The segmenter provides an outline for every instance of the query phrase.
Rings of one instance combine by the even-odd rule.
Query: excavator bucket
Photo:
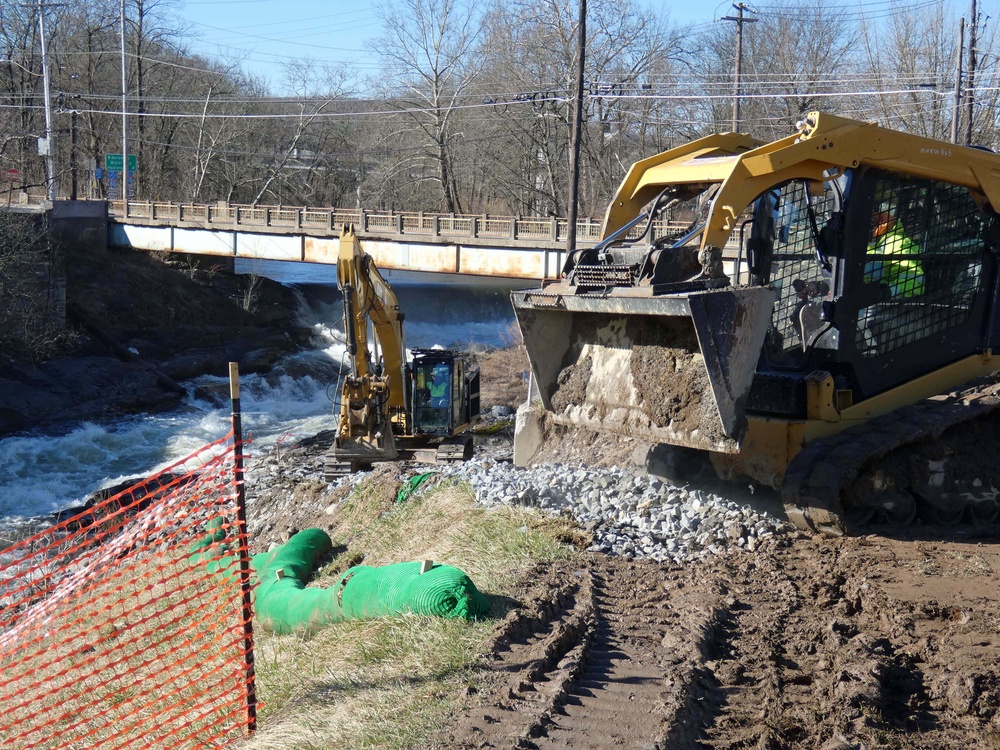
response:
[[[647,439],[656,442],[726,453],[737,453],[745,428],[744,406],[772,312],[776,292],[765,287],[727,288],[656,296],[642,295],[562,294],[549,288],[513,292],[512,299],[534,377],[544,406],[558,423]]]

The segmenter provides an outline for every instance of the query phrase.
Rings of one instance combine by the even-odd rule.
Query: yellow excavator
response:
[[[790,520],[806,529],[834,535],[875,523],[996,524],[1000,491],[1000,465],[995,461],[1000,423],[1000,362],[991,352],[1000,340],[1000,156],[985,149],[960,146],[814,111],[786,138],[767,143],[736,132],[711,135],[633,164],[609,206],[598,244],[569,253],[559,280],[511,294],[536,387],[515,439],[515,463],[530,463],[541,444],[577,430],[628,436],[650,445],[648,457],[671,451],[679,468],[708,459],[718,475],[779,488]]]
[[[338,283],[343,296],[345,331],[350,368],[339,385],[339,419],[334,444],[325,456],[325,475],[328,481],[383,461],[416,460],[428,463],[458,462],[470,458],[474,449],[471,435],[463,434],[480,415],[479,367],[467,368],[462,358],[452,351],[441,349],[416,349],[408,357],[403,334],[404,315],[392,290],[378,270],[371,256],[364,252],[352,226],[348,225],[341,232],[337,267]]]

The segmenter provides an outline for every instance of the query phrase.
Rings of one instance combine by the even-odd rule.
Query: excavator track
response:
[[[435,461],[440,464],[453,463],[461,463],[470,459],[473,454],[473,440],[471,435],[462,435],[442,442],[436,449]]]
[[[975,526],[996,529],[1000,472],[994,465],[1000,430],[1000,374],[976,380],[956,391],[904,407],[833,436],[810,442],[788,465],[781,494],[790,522],[806,530],[833,536],[859,532],[871,521],[904,526],[919,518],[929,523],[949,525],[969,521]]]

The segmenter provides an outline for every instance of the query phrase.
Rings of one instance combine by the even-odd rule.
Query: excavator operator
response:
[[[448,406],[450,393],[448,368],[443,365],[437,365],[433,371],[433,379],[429,386],[430,396],[430,404],[432,407],[439,408]]]
[[[899,257],[919,255],[921,250],[917,243],[906,236],[901,223],[888,205],[883,205],[881,210],[873,218],[873,229],[867,252],[868,256],[881,256],[883,260],[871,260],[866,263],[864,271],[865,283],[881,283],[888,286],[892,299],[906,299],[924,293],[924,275],[921,263],[915,258]],[[891,259],[885,256],[896,256]]]

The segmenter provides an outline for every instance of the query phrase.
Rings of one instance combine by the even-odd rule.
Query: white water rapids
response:
[[[213,392],[228,395],[227,380],[217,377],[203,377],[184,383],[190,393],[182,407],[170,412],[135,416],[108,422],[85,422],[55,431],[24,434],[0,440],[0,525],[11,526],[26,518],[43,516],[74,505],[97,490],[130,478],[145,476],[188,455],[201,446],[224,435],[230,429],[229,399],[207,398]],[[302,287],[301,324],[312,327],[317,348],[287,357],[270,375],[241,375],[241,402],[244,428],[258,450],[277,442],[311,435],[333,427],[332,405],[326,391],[336,380],[343,354],[342,304],[336,291],[335,268],[308,264],[254,262],[253,269],[237,266],[237,272],[252,272]],[[509,299],[510,285],[470,286],[466,284],[409,284],[404,274],[389,277],[406,317],[404,328],[407,347],[468,349],[501,346],[514,319]]]

